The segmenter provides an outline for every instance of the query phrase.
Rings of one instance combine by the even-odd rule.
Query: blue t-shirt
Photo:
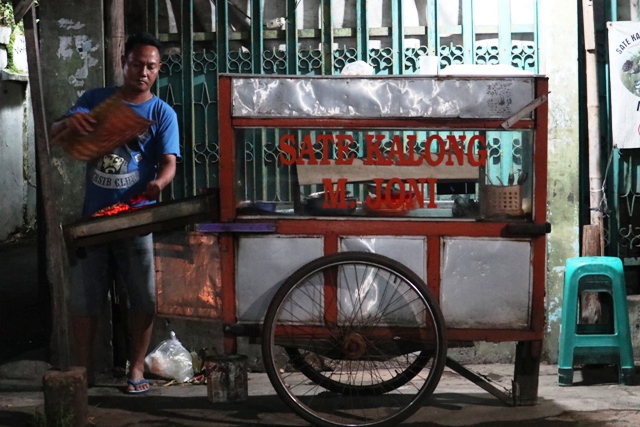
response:
[[[87,163],[86,172],[86,184],[83,217],[89,217],[99,210],[120,202],[126,203],[135,207],[156,202],[146,200],[131,205],[131,199],[143,194],[149,182],[156,178],[159,160],[162,155],[173,154],[180,158],[179,131],[176,113],[168,104],[154,95],[151,99],[141,104],[127,103],[136,113],[154,122],[147,131],[106,155]],[[116,93],[117,87],[93,89],[84,93],[67,113],[69,115],[79,112],[88,112]]]

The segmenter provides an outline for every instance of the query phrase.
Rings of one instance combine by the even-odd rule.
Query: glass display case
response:
[[[242,129],[236,131],[236,204],[238,215],[244,217],[255,215],[387,217],[489,220],[531,220],[532,206],[532,180],[533,130],[506,131],[458,130],[451,132],[423,129],[341,131],[274,129]]]
[[[258,77],[235,78],[232,89],[232,118],[256,120],[265,126],[234,128],[235,198],[238,215],[389,217],[488,220],[531,220],[533,201],[533,164],[535,129],[530,127],[492,126],[489,122],[510,119],[535,101],[535,78],[372,78],[324,78]],[[296,121],[297,127],[277,127],[275,121],[285,119]],[[532,118],[533,107],[520,121]],[[314,121],[322,121],[323,127],[310,127]],[[350,127],[338,122],[345,120],[355,122]],[[370,129],[355,121],[373,123]],[[384,120],[394,126],[381,126]]]

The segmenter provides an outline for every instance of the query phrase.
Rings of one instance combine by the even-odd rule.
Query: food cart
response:
[[[260,337],[265,368],[276,391],[295,412],[315,425],[396,425],[415,411],[435,389],[445,364],[512,405],[535,404],[544,329],[544,297],[545,289],[547,154],[547,79],[540,76],[312,76],[221,75],[219,82],[220,188],[220,222],[198,225],[198,231],[219,233],[225,353],[236,353],[238,336]],[[446,356],[447,346],[468,345],[476,341],[516,342],[513,389],[504,393]]]
[[[277,393],[301,417],[319,426],[393,426],[414,413],[435,390],[445,365],[511,405],[535,405],[544,328],[546,234],[551,228],[546,221],[547,79],[540,76],[333,76],[329,77],[222,75],[219,82],[220,188],[195,198],[173,201],[107,218],[92,219],[64,227],[70,254],[78,248],[126,236],[196,224],[197,236],[188,238],[191,249],[180,256],[156,257],[159,270],[159,312],[223,319],[225,354],[236,354],[238,336],[259,338],[265,369]],[[503,390],[447,356],[447,347],[467,346],[479,341],[517,343],[512,390]],[[158,253],[179,254],[181,245],[163,243],[160,235]],[[220,288],[194,286],[213,277]],[[183,257],[191,266],[188,276],[179,266]],[[191,294],[198,296],[199,305],[187,303]],[[218,239],[200,239],[213,232]]]

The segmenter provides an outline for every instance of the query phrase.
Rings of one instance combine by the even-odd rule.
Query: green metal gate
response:
[[[201,31],[197,16],[194,23],[194,0],[173,1],[177,32],[161,32],[163,25],[160,6],[166,1],[147,0],[147,29],[158,36],[170,50],[166,55],[155,92],[178,111],[182,140],[182,159],[170,191],[170,198],[180,198],[197,194],[199,189],[218,186],[219,149],[217,115],[217,77],[219,73],[242,73],[300,75],[338,75],[347,63],[362,60],[370,64],[378,75],[417,74],[420,55],[438,55],[440,69],[456,64],[508,64],[527,71],[538,72],[537,0],[339,0],[279,0],[245,1],[246,8],[239,7],[240,1],[216,1],[215,31]],[[284,176],[281,189],[262,188],[263,177],[274,167],[278,155],[274,131],[255,129],[245,133],[245,170],[262,200],[293,196]],[[493,152],[499,157],[517,150],[518,138],[513,141],[496,141]],[[275,8],[283,11],[282,17],[268,19]],[[372,19],[372,10],[381,10],[381,14]],[[334,25],[340,13],[341,25]],[[310,24],[309,14],[317,18]]]

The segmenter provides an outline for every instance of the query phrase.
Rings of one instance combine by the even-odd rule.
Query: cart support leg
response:
[[[488,377],[475,373],[449,357],[446,357],[446,366],[448,367],[466,379],[472,382],[510,406],[514,406],[515,404],[512,394],[509,390],[497,388],[494,384]]]
[[[539,368],[541,359],[542,347],[542,341],[521,341],[517,343],[516,351],[515,367],[513,389],[514,399],[516,406],[530,406],[537,404],[539,376]]]

